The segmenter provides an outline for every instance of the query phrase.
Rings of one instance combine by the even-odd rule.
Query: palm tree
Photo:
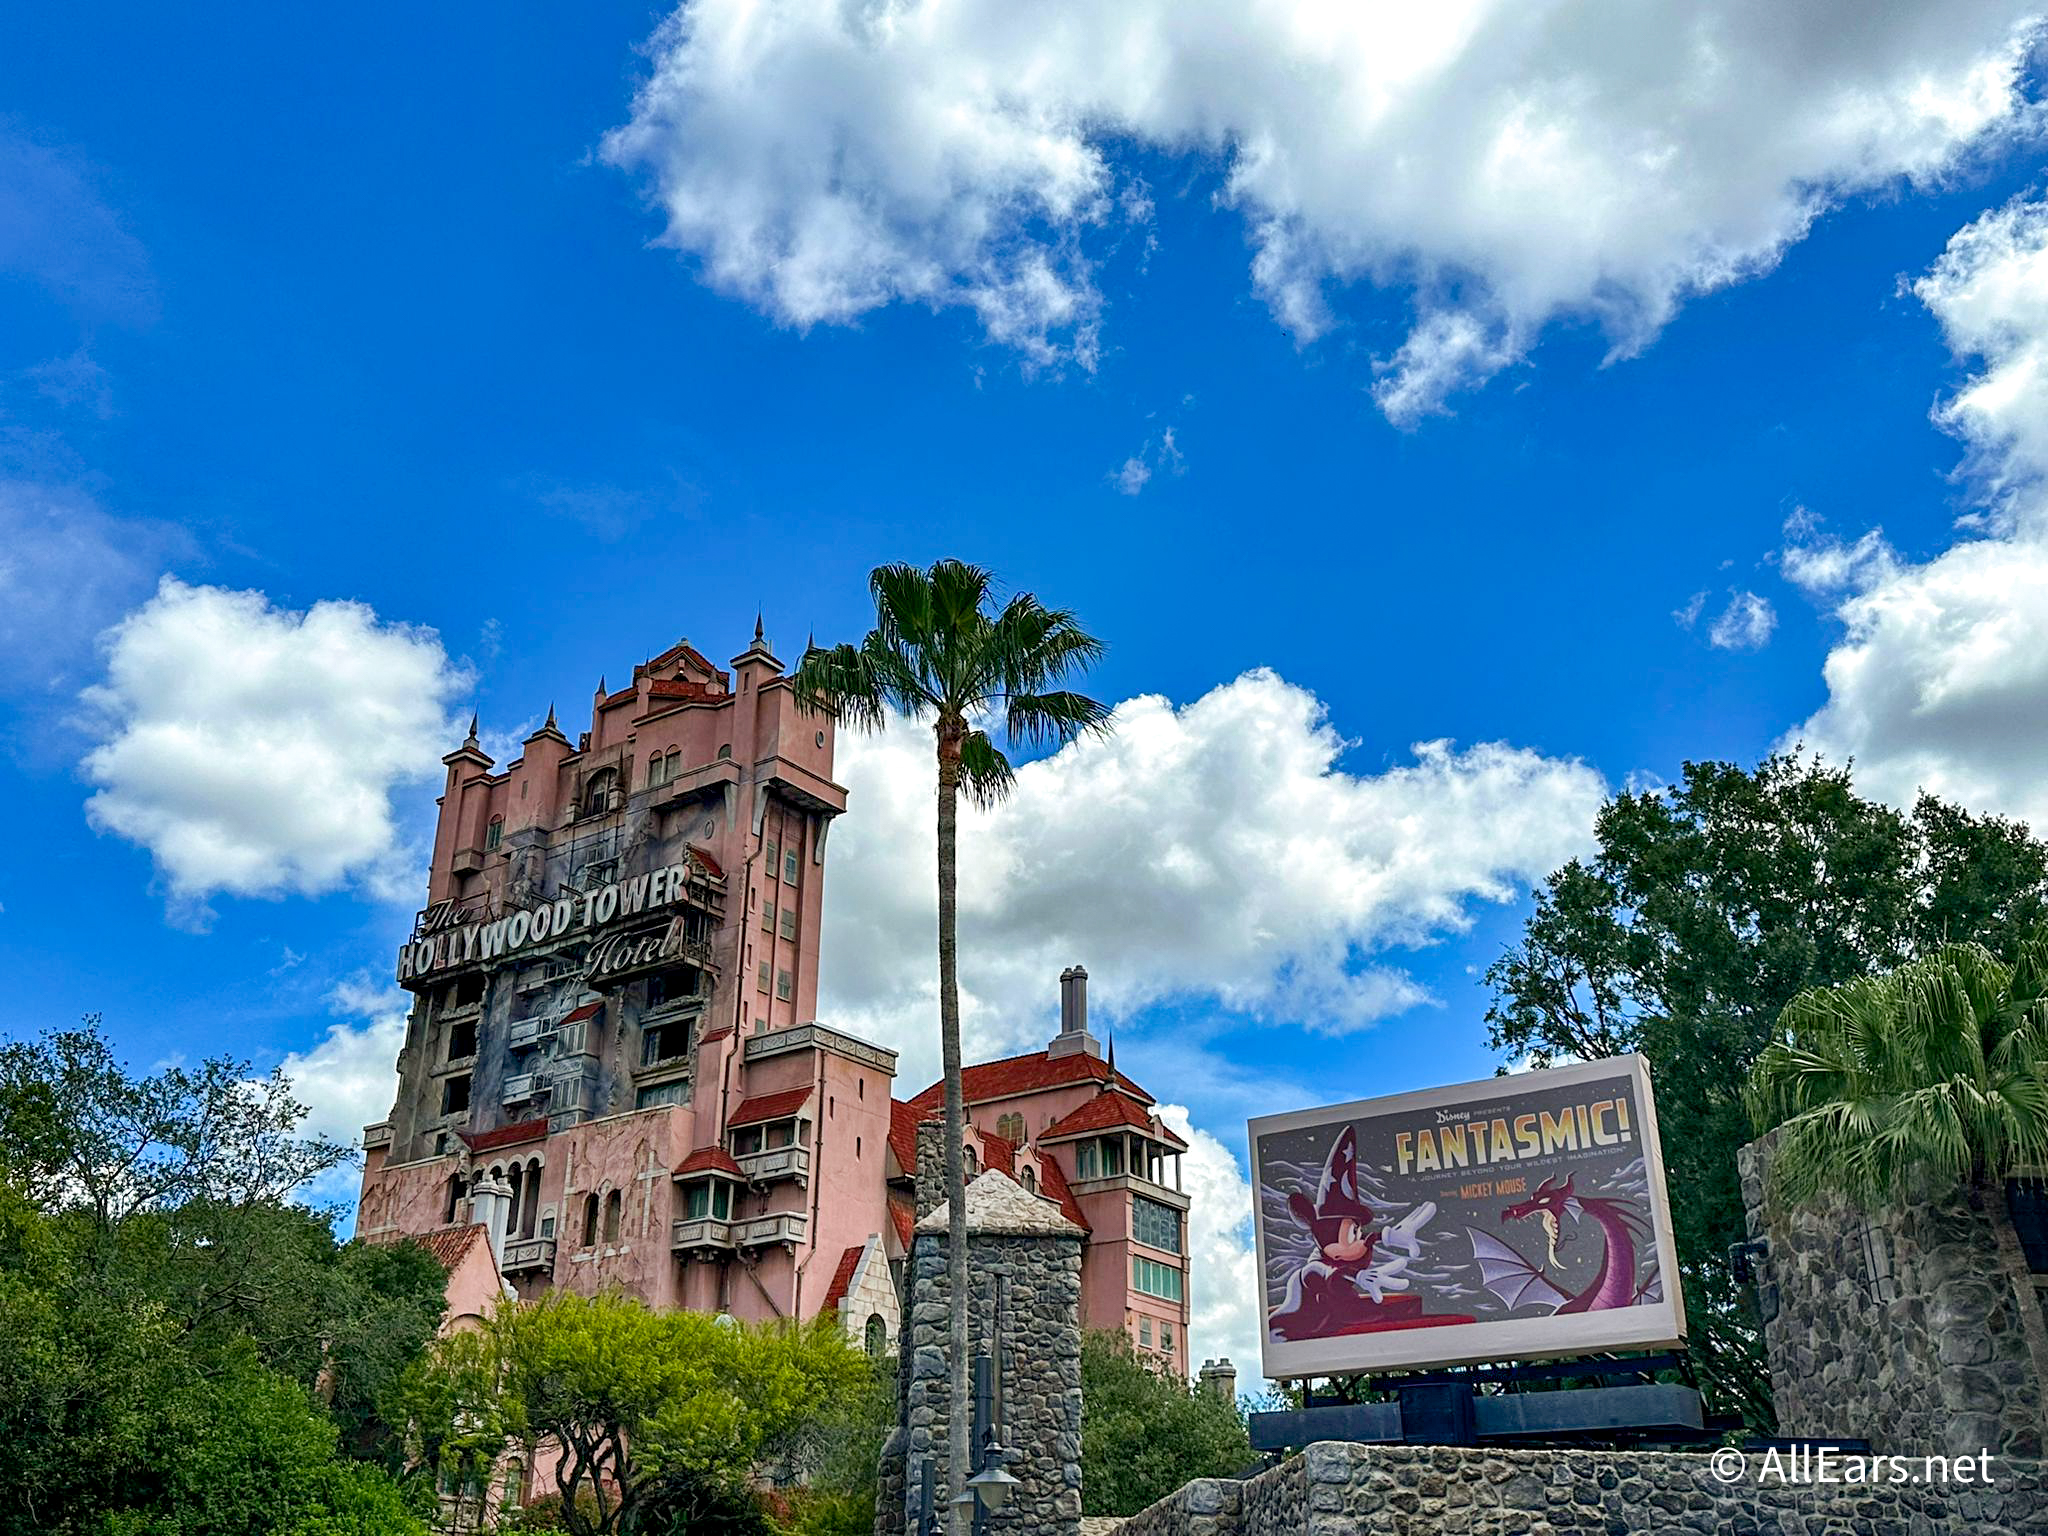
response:
[[[949,1494],[958,1497],[968,1474],[968,1367],[968,1287],[957,951],[957,807],[961,793],[984,809],[1003,799],[1015,781],[1012,765],[981,723],[1000,720],[1006,742],[1031,746],[1068,743],[1086,732],[1107,730],[1108,710],[1095,700],[1059,685],[1100,658],[1105,648],[1068,610],[1046,608],[1031,593],[1017,593],[997,607],[994,576],[983,568],[948,558],[923,569],[907,564],[882,565],[869,576],[877,623],[859,644],[808,648],[793,679],[798,699],[805,707],[829,710],[857,730],[879,730],[892,712],[932,722],[936,747],[939,992],[943,1068],[950,1316]]]
[[[1757,1131],[1778,1130],[1770,1165],[1770,1193],[1792,1205],[1835,1195],[1867,1209],[1906,1196],[1962,1190],[1992,1226],[2005,1274],[2014,1284],[2034,1368],[2048,1380],[2048,1337],[2006,1199],[2007,1180],[2039,1176],[2048,1164],[2048,927],[2021,943],[2009,966],[1978,944],[1953,944],[1891,972],[1801,994],[1781,1012],[1777,1035],[1752,1068],[1746,1096]]]

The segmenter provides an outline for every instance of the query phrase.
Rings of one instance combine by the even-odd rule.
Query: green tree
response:
[[[692,1509],[722,1507],[796,1440],[822,1406],[861,1383],[868,1364],[830,1321],[752,1326],[689,1311],[656,1312],[627,1295],[556,1292],[531,1305],[502,1305],[482,1330],[466,1330],[439,1341],[413,1369],[405,1399],[423,1459],[457,1484],[480,1480],[508,1441],[559,1452],[554,1471],[562,1527],[577,1536],[655,1529],[647,1520],[672,1522]]]
[[[2017,823],[1976,815],[1924,796],[1909,815],[1855,795],[1847,771],[1798,756],[1771,756],[1752,771],[1727,763],[1687,763],[1681,783],[1666,790],[1623,793],[1604,806],[1596,825],[1598,852],[1551,874],[1520,937],[1488,970],[1494,1047],[1538,1065],[1640,1051],[1653,1065],[1678,1254],[1697,1360],[1709,1393],[1761,1425],[1770,1422],[1768,1389],[1752,1320],[1726,1267],[1726,1250],[1745,1236],[1734,1154],[1751,1133],[1743,1086],[1785,1006],[1803,991],[1884,972],[1955,939],[2007,948],[2048,913],[2048,848]]]
[[[1240,1477],[1256,1460],[1239,1406],[1191,1385],[1176,1373],[1155,1369],[1139,1357],[1124,1332],[1111,1330],[1084,1334],[1081,1359],[1083,1399],[1082,1462],[1084,1511],[1090,1515],[1133,1515],[1197,1477]]]
[[[878,730],[892,713],[932,722],[936,751],[939,1004],[943,1071],[949,1270],[951,1283],[949,1445],[968,1444],[968,1298],[957,948],[957,810],[961,793],[983,807],[1000,801],[1013,785],[1014,769],[983,723],[999,721],[1007,742],[1028,746],[1065,743],[1108,726],[1107,708],[1062,684],[1100,659],[1105,647],[1067,610],[1044,607],[1031,593],[1016,593],[997,607],[995,577],[980,567],[948,559],[924,569],[902,563],[877,567],[869,577],[877,624],[858,644],[808,648],[794,679],[797,696],[807,707],[829,710],[856,729]],[[963,1456],[949,1466],[949,1497],[958,1497],[969,1471]]]

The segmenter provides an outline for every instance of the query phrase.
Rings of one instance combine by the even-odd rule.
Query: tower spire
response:
[[[469,723],[465,746],[476,746],[479,741],[480,712],[473,712],[471,721]]]

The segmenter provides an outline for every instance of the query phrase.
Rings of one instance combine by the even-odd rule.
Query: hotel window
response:
[[[1105,1137],[1098,1142],[1100,1154],[1102,1176],[1109,1177],[1120,1175],[1123,1171],[1123,1146],[1121,1137]]]
[[[1133,1233],[1136,1240],[1150,1247],[1177,1254],[1181,1252],[1181,1226],[1180,1213],[1172,1207],[1138,1196],[1133,1202]]]
[[[663,758],[658,752],[648,757],[646,781],[648,787],[655,787],[663,782],[665,775]]]
[[[780,920],[780,929],[781,937],[786,940],[794,940],[796,936],[796,926],[797,914],[793,906],[786,906],[781,909]]]
[[[586,815],[593,816],[605,814],[615,807],[618,785],[618,776],[615,770],[607,768],[599,770],[591,776],[586,787],[584,809]]]
[[[786,848],[784,852],[783,877],[785,883],[794,884],[798,882],[800,864],[798,851],[793,848]]]
[[[748,1126],[735,1129],[732,1133],[732,1145],[735,1156],[746,1156],[762,1151],[762,1132],[759,1126]]]
[[[1174,1352],[1175,1347],[1174,1338],[1174,1327],[1171,1323],[1161,1322],[1159,1329],[1160,1344],[1163,1351],[1170,1354]]]
[[[1076,1160],[1077,1176],[1084,1181],[1098,1177],[1098,1164],[1097,1147],[1094,1142],[1083,1142],[1076,1147]]]
[[[636,1109],[686,1104],[690,1101],[690,1082],[686,1079],[639,1090],[636,1095]]]
[[[492,817],[486,825],[485,846],[487,851],[497,849],[501,844],[504,823],[504,819],[502,815]]]
[[[778,865],[779,847],[777,841],[772,839],[765,841],[763,851],[763,867],[771,881]]]
[[[469,1110],[471,1095],[471,1076],[467,1073],[449,1077],[444,1081],[442,1110],[443,1114],[456,1114]]]
[[[599,1234],[599,1200],[595,1191],[587,1194],[584,1201],[581,1246],[586,1247],[592,1246],[597,1242]]]
[[[664,758],[663,773],[664,782],[671,781],[678,777],[681,765],[681,755],[679,749],[671,749]]]
[[[762,909],[761,924],[761,931],[772,935],[775,927],[776,905],[772,898],[764,898]]]
[[[463,1019],[451,1024],[448,1035],[446,1061],[455,1061],[476,1055],[477,1026],[475,1019]]]
[[[1026,1138],[1025,1120],[1021,1113],[1009,1113],[998,1118],[996,1134],[1014,1145],[1022,1145]]]
[[[762,993],[767,993],[770,987],[771,969],[769,962],[763,961],[759,963],[757,979],[757,990]]]
[[[692,1000],[698,996],[698,973],[694,968],[678,966],[663,969],[652,974],[647,982],[646,1001],[649,1010]]]
[[[618,1190],[613,1190],[606,1197],[604,1207],[603,1234],[606,1242],[616,1242],[619,1238],[621,1229],[622,1197]]]
[[[777,970],[776,995],[778,999],[786,1001],[791,1000],[793,996],[793,981],[791,972],[787,970]]]
[[[1134,1289],[1144,1294],[1177,1302],[1182,1300],[1182,1274],[1180,1270],[1144,1257],[1133,1257],[1133,1282]]]
[[[721,1178],[694,1181],[687,1187],[685,1213],[687,1219],[702,1219],[709,1217],[721,1220],[729,1219],[731,1210],[731,1185]]]
[[[689,1020],[680,1020],[643,1029],[642,1042],[642,1066],[652,1066],[676,1062],[687,1058],[690,1050],[692,1030]]]
[[[718,760],[730,760],[732,756],[732,749],[730,744],[721,744],[715,755]]]
[[[1141,1316],[1139,1322],[1139,1341],[1140,1347],[1148,1349],[1153,1346],[1153,1326],[1151,1318]]]
[[[1020,1182],[1026,1192],[1034,1195],[1038,1194],[1038,1182],[1035,1170],[1028,1165],[1023,1168]]]

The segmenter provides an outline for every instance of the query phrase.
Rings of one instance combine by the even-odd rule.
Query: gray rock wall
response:
[[[2048,1536],[2048,1484],[2040,1464],[1993,1460],[1989,1485],[1899,1483],[1804,1485],[1766,1480],[1764,1457],[1753,1452],[1729,1481],[1716,1476],[1709,1457],[1697,1454],[1529,1451],[1331,1444],[1318,1445],[1245,1483],[1199,1480],[1122,1524],[1116,1536],[1599,1536],[1927,1536],[1964,1531],[1971,1536]]]
[[[2002,1267],[1992,1216],[1960,1196],[1909,1201],[1870,1217],[1840,1202],[1788,1211],[1772,1209],[1764,1196],[1772,1137],[1743,1148],[1738,1158],[1750,1235],[1767,1239],[1770,1251],[1757,1265],[1756,1295],[1764,1326],[1780,1433],[1798,1436],[1841,1436],[1866,1439],[1879,1451],[1960,1455],[1987,1449],[2008,1457],[2040,1457],[2043,1452],[2043,1383],[2027,1337],[2024,1307],[2041,1305],[2028,1283],[2023,1290]]]

